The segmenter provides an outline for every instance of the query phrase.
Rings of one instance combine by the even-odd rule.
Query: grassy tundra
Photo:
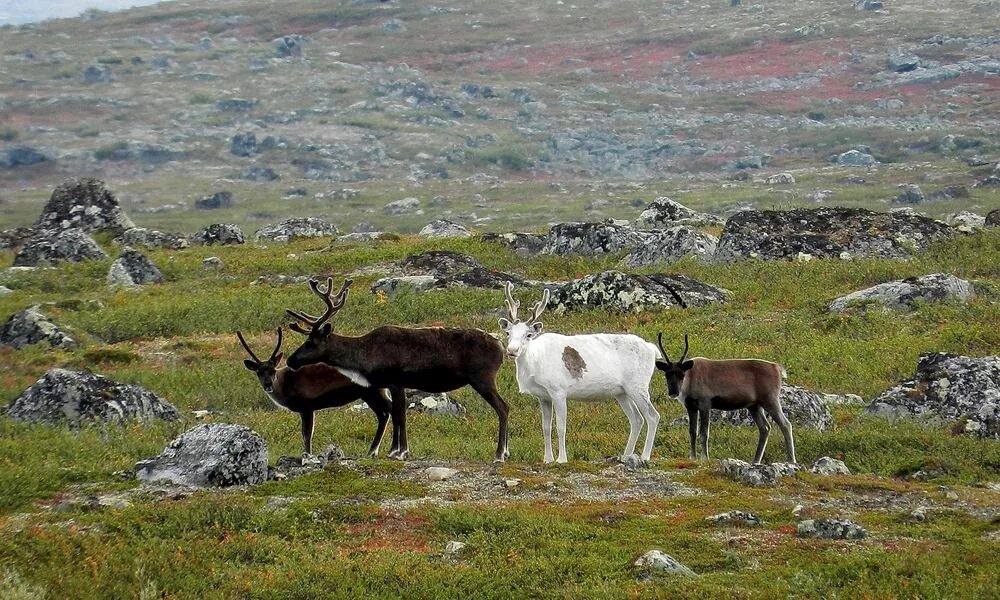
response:
[[[120,380],[142,384],[167,398],[187,415],[185,424],[71,429],[21,426],[0,417],[0,555],[6,571],[0,591],[25,597],[240,597],[391,596],[403,588],[412,597],[540,595],[591,596],[787,596],[986,596],[1000,584],[1000,545],[983,537],[997,528],[998,492],[982,486],[1000,478],[1000,444],[906,423],[888,425],[853,406],[835,409],[836,427],[823,433],[797,427],[796,440],[802,463],[827,455],[842,458],[856,475],[824,478],[804,474],[773,489],[744,488],[687,459],[686,426],[660,426],[649,474],[671,483],[652,491],[604,461],[618,452],[626,428],[617,405],[570,404],[571,460],[567,466],[542,467],[537,403],[516,393],[513,364],[505,364],[497,381],[511,407],[511,462],[491,467],[495,417],[470,389],[455,394],[468,409],[466,417],[410,416],[411,463],[363,459],[304,477],[239,491],[185,494],[139,493],[116,474],[160,449],[193,421],[190,411],[210,408],[213,419],[250,425],[267,439],[272,459],[301,451],[296,415],[275,409],[242,365],[243,351],[232,332],[241,328],[253,346],[268,346],[285,307],[315,307],[307,285],[249,285],[260,274],[342,274],[435,247],[470,253],[487,265],[538,279],[570,278],[611,266],[615,259],[523,259],[476,240],[434,242],[407,238],[368,246],[333,246],[315,240],[261,248],[218,248],[150,253],[168,280],[137,292],[109,291],[103,281],[106,261],[17,275],[6,283],[14,292],[0,298],[0,313],[8,314],[32,302],[51,302],[47,312],[86,342],[71,353],[38,347],[2,352],[0,402],[7,403],[52,365],[86,367]],[[654,340],[656,330],[672,340],[691,333],[693,353],[714,357],[751,356],[777,360],[787,368],[792,384],[871,397],[911,372],[920,352],[936,350],[985,355],[1000,346],[1000,305],[982,297],[967,305],[925,305],[913,314],[826,314],[825,300],[878,281],[942,270],[1000,287],[1000,233],[996,230],[943,242],[910,262],[869,261],[708,265],[682,261],[672,269],[733,291],[728,305],[627,315],[588,312],[546,316],[546,329],[563,332],[628,331]],[[336,318],[339,332],[358,333],[380,324],[470,326],[495,332],[504,292],[455,289],[385,298],[363,293],[373,276],[356,275],[358,292]],[[315,446],[338,443],[350,457],[365,455],[371,415],[344,410],[318,412]],[[872,534],[863,542],[825,542],[796,539],[791,509],[799,503],[807,516],[852,517]],[[699,573],[698,578],[639,580],[630,563],[650,547],[663,548]],[[752,455],[757,430],[716,425],[712,450],[717,457]],[[766,522],[761,528],[724,528],[706,523],[703,517],[731,509],[752,510]],[[420,478],[423,466],[454,465],[474,482],[447,490]],[[684,413],[656,377],[652,395],[666,425]],[[94,508],[79,499],[110,494],[130,502]],[[216,254],[226,264],[220,272],[202,272],[201,259]],[[443,556],[443,544],[453,538],[469,543],[460,555]],[[920,504],[932,508],[928,520],[914,523],[907,515]],[[925,483],[905,479],[920,468],[933,474]],[[764,460],[782,460],[783,447],[774,443]],[[512,491],[498,484],[508,478],[522,480]]]

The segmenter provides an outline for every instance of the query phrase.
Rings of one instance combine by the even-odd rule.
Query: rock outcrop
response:
[[[637,312],[645,310],[678,307],[682,305],[696,306],[725,301],[727,291],[685,276],[660,273],[645,275],[631,275],[616,271],[607,271],[594,274],[552,289],[549,308],[558,312],[569,310],[602,309],[623,312]]]
[[[550,229],[542,253],[564,256],[576,255],[583,256],[590,256],[615,253],[634,249],[644,244],[648,235],[633,229],[627,222],[609,219],[598,223],[563,223],[555,225]]]
[[[36,232],[50,238],[52,233],[67,230],[77,230],[88,233],[107,232],[118,235],[135,226],[121,208],[117,199],[101,180],[90,178],[82,178],[64,182],[54,190],[34,226]]]
[[[623,259],[621,264],[630,267],[637,267],[676,261],[688,256],[692,256],[701,260],[711,260],[716,250],[718,242],[717,238],[693,228],[685,226],[677,226],[657,232],[649,236],[644,245],[640,246],[631,252]]]
[[[695,577],[696,573],[671,556],[659,550],[654,549],[647,552],[638,558],[632,565],[640,570],[643,576],[647,578],[656,575],[679,575],[687,577]]]
[[[178,233],[168,233],[139,227],[135,227],[127,230],[118,236],[114,238],[115,242],[122,246],[141,246],[149,248],[182,249],[189,247],[190,243],[186,237]]]
[[[944,223],[920,216],[900,212],[878,213],[862,209],[826,207],[813,209],[799,209],[788,211],[746,211],[738,213],[728,220],[719,241],[716,258],[722,260],[749,258],[793,260],[803,254],[818,258],[844,258],[865,257],[905,259],[917,251],[925,250],[931,242],[952,236],[951,229]]]
[[[239,485],[252,485],[264,482],[268,475],[268,453],[267,444],[261,436],[246,426],[220,423],[210,423],[193,427],[171,442],[158,457],[138,462],[135,468],[136,476],[139,481],[199,487],[227,487]]]
[[[11,316],[0,331],[0,345],[7,345],[17,349],[30,345],[47,341],[51,346],[66,349],[71,349],[78,346],[78,342],[63,331],[42,313],[40,305],[34,305]]]
[[[119,257],[111,265],[107,278],[108,283],[113,286],[133,287],[153,283],[161,283],[163,278],[161,273],[148,257],[131,248],[125,248]]]
[[[338,235],[338,228],[322,219],[314,217],[307,217],[303,218],[289,218],[279,223],[266,225],[257,231],[254,236],[255,241],[284,242],[300,238],[332,237]]]
[[[967,302],[976,295],[975,284],[946,273],[936,273],[918,277],[884,283],[848,294],[832,301],[828,307],[830,311],[841,312],[858,307],[867,307],[873,303],[889,309],[902,310],[915,310],[920,303],[940,302],[944,301]]]
[[[89,260],[99,260],[107,258],[107,254],[103,251],[93,238],[78,228],[58,231],[41,231],[26,241],[23,247],[15,254],[14,266],[40,266],[64,262],[81,262]]]
[[[744,485],[752,487],[768,487],[777,485],[781,479],[794,475],[800,470],[800,466],[790,463],[752,464],[742,460],[729,458],[721,460],[718,467],[724,475]]]
[[[421,229],[418,234],[419,237],[432,239],[441,238],[460,238],[471,237],[471,232],[465,227],[457,223],[444,219],[439,219],[430,223]]]
[[[23,392],[7,409],[7,417],[21,422],[53,424],[62,423],[78,424],[87,421],[102,421],[120,424],[130,420],[147,421],[155,419],[178,420],[182,417],[175,407],[147,389],[137,385],[119,383],[91,372],[54,368],[47,371],[42,377]]]
[[[237,245],[245,243],[245,238],[241,229],[237,226],[233,224],[225,224],[218,223],[214,224],[210,224],[190,238],[191,243],[195,245]]]
[[[667,197],[659,197],[649,204],[639,216],[635,223],[639,229],[652,229],[671,228],[682,225],[693,227],[712,226],[721,225],[723,221],[714,215],[695,211]]]
[[[995,440],[1000,439],[1000,355],[976,358],[944,353],[927,353],[920,357],[914,377],[903,381],[879,395],[868,407],[868,412],[892,418],[907,417],[927,424],[954,423],[957,430],[971,435]]]

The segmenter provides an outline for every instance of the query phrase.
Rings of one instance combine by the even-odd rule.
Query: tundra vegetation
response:
[[[495,334],[504,290],[460,286],[370,294],[364,291],[409,255],[444,250],[470,255],[486,268],[533,281],[564,281],[613,270],[684,275],[728,291],[723,303],[622,313],[599,309],[546,312],[545,330],[568,334],[624,331],[648,340],[692,338],[694,352],[709,358],[760,358],[784,365],[790,384],[871,400],[913,373],[922,352],[994,356],[1000,347],[1000,230],[994,227],[937,240],[907,261],[874,258],[715,262],[688,258],[657,266],[621,267],[625,251],[595,256],[524,255],[477,234],[542,230],[551,222],[634,218],[655,197],[670,196],[695,210],[724,217],[741,208],[861,207],[881,211],[901,204],[940,220],[962,209],[985,215],[998,207],[994,0],[929,0],[858,11],[851,0],[773,3],[555,2],[354,2],[198,0],[0,30],[0,230],[31,225],[56,184],[82,174],[106,180],[138,227],[191,234],[213,223],[234,223],[247,233],[291,217],[323,217],[342,231],[392,231],[380,240],[331,244],[327,237],[277,243],[142,250],[161,273],[161,283],[111,288],[106,277],[121,248],[105,233],[93,236],[108,257],[12,273],[14,250],[0,250],[0,320],[35,304],[78,345],[0,347],[0,408],[8,405],[50,368],[88,369],[123,383],[143,385],[178,408],[183,421],[69,426],[26,425],[0,414],[0,598],[228,598],[441,597],[992,597],[1000,586],[1000,442],[968,433],[957,423],[928,424],[869,415],[864,404],[833,405],[833,426],[821,431],[794,424],[796,455],[803,467],[824,456],[842,460],[853,474],[823,475],[804,469],[771,487],[750,487],[719,474],[714,463],[690,461],[685,408],[669,397],[662,376],[649,389],[660,420],[650,463],[636,471],[617,462],[628,429],[615,403],[568,403],[572,453],[565,465],[544,465],[537,400],[518,391],[513,362],[505,360],[495,382],[510,409],[508,461],[494,466],[495,412],[469,387],[451,393],[467,410],[458,418],[411,412],[409,459],[368,458],[374,415],[351,408],[318,411],[313,447],[339,446],[348,458],[299,477],[230,490],[183,490],[143,485],[123,475],[199,421],[245,424],[266,439],[271,464],[302,451],[300,416],[274,407],[250,372],[236,330],[252,348],[270,348],[286,309],[316,306],[307,277],[354,278],[357,291],[335,320],[339,334],[362,335],[381,325],[479,328]],[[950,273],[979,286],[968,301],[914,302],[908,311],[828,310],[832,300],[874,285],[935,273]],[[753,457],[759,430],[720,423],[712,426],[712,456]],[[632,565],[652,548],[666,551],[698,576],[653,576]],[[462,239],[422,239],[413,234],[438,217],[465,225],[477,235]],[[863,526],[863,539],[799,538],[800,522],[822,532],[847,519]],[[196,210],[196,200],[231,191],[230,205]],[[429,466],[457,469],[447,480],[430,481]],[[762,462],[783,460],[784,447],[771,443]],[[699,231],[718,236],[722,226],[698,224]],[[889,62],[900,50],[917,58]]]

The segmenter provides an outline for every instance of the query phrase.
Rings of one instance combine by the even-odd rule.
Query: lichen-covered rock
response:
[[[880,284],[839,297],[830,303],[829,310],[835,312],[841,312],[857,307],[865,307],[874,303],[889,309],[904,310],[915,310],[920,302],[940,302],[944,301],[967,302],[976,295],[975,284],[946,273],[936,273],[918,277],[914,277]]]
[[[31,228],[21,227],[9,229],[0,230],[0,251],[5,250],[9,250],[18,248],[28,241],[35,233]]]
[[[256,154],[258,150],[256,135],[251,131],[246,133],[238,133],[233,136],[230,141],[230,153],[235,156],[244,157],[250,157]]]
[[[400,264],[405,275],[431,275],[440,281],[432,287],[473,287],[493,289],[501,289],[509,282],[519,285],[523,283],[521,277],[488,269],[471,256],[449,251],[432,251],[408,256]]]
[[[466,408],[445,393],[429,393],[416,390],[407,390],[408,410],[434,415],[461,416],[466,413]]]
[[[541,253],[547,242],[547,236],[528,233],[513,232],[511,233],[487,233],[482,236],[483,241],[498,243],[511,249],[520,256],[532,256]]]
[[[877,160],[870,154],[857,149],[853,149],[843,153],[838,156],[836,161],[839,166],[860,166],[869,167],[877,164]]]
[[[108,283],[113,286],[121,286],[130,287],[162,282],[163,278],[161,273],[148,257],[131,248],[125,248],[119,257],[111,265],[107,278]]]
[[[912,54],[891,54],[888,59],[887,66],[890,70],[898,73],[902,73],[912,71],[919,67],[921,63],[919,56]]]
[[[831,427],[833,423],[832,412],[819,394],[800,386],[783,383],[779,394],[779,398],[783,411],[790,422],[794,425],[824,431]],[[727,422],[733,425],[744,426],[755,426],[754,421],[746,409],[736,411],[713,411],[712,416],[713,421]]]
[[[851,471],[843,461],[826,456],[816,460],[809,470],[813,473],[824,475],[850,475]]]
[[[243,232],[237,225],[231,224],[218,224],[211,224],[192,236],[190,240],[192,244],[199,245],[236,245],[245,243],[245,238]]]
[[[714,523],[726,525],[738,525],[757,526],[761,524],[761,520],[758,516],[751,513],[738,510],[731,511],[706,517],[706,520]]]
[[[915,184],[900,184],[901,192],[895,197],[894,202],[898,204],[919,204],[925,201],[925,195],[919,186]]]
[[[41,232],[26,241],[24,245],[15,255],[14,266],[38,266],[63,262],[82,262],[88,260],[99,260],[107,258],[107,254],[103,251],[93,238],[83,231],[76,229],[69,230]]]
[[[983,228],[986,226],[986,217],[969,211],[959,211],[950,215],[946,218],[946,222],[954,227],[958,230],[965,233],[970,233]]]
[[[233,206],[233,194],[229,191],[223,190],[211,194],[202,198],[195,200],[194,205],[196,209],[207,210],[213,210],[227,208]]]
[[[188,239],[181,234],[177,233],[166,233],[159,231],[138,227],[134,227],[125,231],[113,240],[121,246],[141,246],[149,248],[180,249],[186,248],[190,246]]]
[[[447,285],[444,279],[433,275],[406,275],[381,278],[373,282],[371,289],[372,294],[382,293],[391,298],[396,296],[400,291],[419,292],[447,287]]]
[[[572,255],[589,256],[616,253],[622,251],[635,249],[644,244],[649,235],[632,228],[627,222],[609,219],[599,223],[563,223],[552,226],[546,240],[542,253],[566,256]]]
[[[421,204],[418,198],[411,197],[401,199],[389,202],[383,208],[384,212],[391,215],[400,215],[417,213],[420,209]]]
[[[643,229],[650,229],[671,228],[681,225],[696,227],[722,225],[722,219],[710,214],[697,212],[667,197],[658,197],[645,208],[636,221],[636,226]]]
[[[656,232],[648,237],[645,244],[632,251],[622,260],[621,264],[631,267],[637,267],[676,261],[688,256],[692,256],[701,260],[712,260],[719,240],[713,236],[687,226],[679,226]]]
[[[258,242],[266,241],[275,242],[287,242],[294,239],[303,238],[330,237],[338,235],[338,228],[322,219],[314,217],[306,217],[304,218],[289,218],[277,224],[265,225],[256,232],[254,238]]]
[[[41,312],[40,305],[34,305],[11,316],[0,332],[0,344],[10,346],[17,349],[36,343],[47,342],[52,346],[64,349],[71,349],[78,346],[77,341],[64,332]]]
[[[880,394],[868,407],[868,412],[892,418],[907,417],[927,424],[942,423],[956,423],[964,433],[988,439],[1000,439],[1000,355],[976,358],[944,353],[926,353],[920,357],[914,377],[904,381]]]
[[[117,235],[135,226],[123,211],[113,193],[99,180],[85,177],[65,182],[57,187],[44,207],[34,227],[37,232],[57,232],[65,230],[77,230],[89,233],[98,232],[107,232]]]
[[[465,227],[461,225],[445,219],[439,219],[430,223],[421,229],[418,234],[419,237],[432,239],[439,238],[460,238],[471,237],[471,232]]]
[[[765,178],[765,183],[769,185],[780,185],[793,184],[796,182],[794,176],[790,173],[785,172],[773,174]]]
[[[220,423],[209,423],[193,427],[171,442],[159,456],[138,462],[135,467],[136,477],[141,481],[153,483],[162,482],[177,485],[200,487],[226,487],[240,485],[251,485],[264,482],[268,474],[268,451],[266,442],[261,436],[246,426]]]
[[[863,539],[867,537],[866,530],[852,521],[831,519],[802,520],[797,527],[797,536],[801,537],[839,540],[848,539]]]
[[[696,306],[725,301],[726,291],[685,276],[660,273],[645,275],[631,275],[616,271],[605,271],[588,276],[552,289],[549,307],[556,312],[571,310],[602,309],[623,312],[639,312],[644,310],[676,307],[682,304],[678,297],[687,305]]]
[[[147,389],[138,385],[122,384],[90,372],[53,368],[23,392],[7,409],[7,417],[21,422],[53,424],[67,422],[73,425],[92,420],[111,422],[120,424],[130,420],[147,421],[154,419],[178,420],[182,417],[175,407]]]
[[[925,250],[931,242],[951,236],[953,231],[944,223],[920,216],[900,212],[878,213],[862,209],[833,207],[786,211],[743,211],[728,219],[719,241],[715,259],[728,260],[751,258],[793,260],[802,253],[818,258],[843,258],[866,257],[897,259],[909,258],[915,251]]]
[[[1000,227],[1000,209],[996,209],[989,212],[986,216],[984,220],[984,225],[987,227]]]
[[[640,556],[632,565],[640,570],[645,577],[656,575],[680,575],[690,577],[696,576],[696,573],[681,563],[671,556],[659,550],[653,549]]]
[[[718,467],[724,475],[744,485],[755,487],[768,487],[777,485],[783,478],[795,475],[801,468],[797,465],[790,463],[752,464],[742,460],[729,458],[721,460]]]

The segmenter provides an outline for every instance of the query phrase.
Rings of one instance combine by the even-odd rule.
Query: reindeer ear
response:
[[[332,325],[329,323],[325,323],[321,328],[319,332],[321,337],[325,337],[324,338],[330,334],[332,330]]]
[[[658,360],[655,363],[655,367],[659,370],[665,372],[669,369],[670,365],[670,364],[664,361]]]
[[[536,322],[532,324],[531,328],[533,335],[539,335],[543,330],[543,326],[542,322]]]
[[[283,357],[283,352],[279,352],[273,359],[274,365],[276,365],[280,364]]]
[[[254,362],[250,360],[244,360],[243,363],[245,367],[249,370],[254,371],[256,372],[257,368],[257,363]]]
[[[683,362],[680,366],[683,371],[687,371],[691,369],[694,365],[693,361],[691,360],[686,360],[688,361]]]
[[[504,318],[500,318],[498,321],[499,326],[503,332],[509,332],[513,324],[508,320]]]

